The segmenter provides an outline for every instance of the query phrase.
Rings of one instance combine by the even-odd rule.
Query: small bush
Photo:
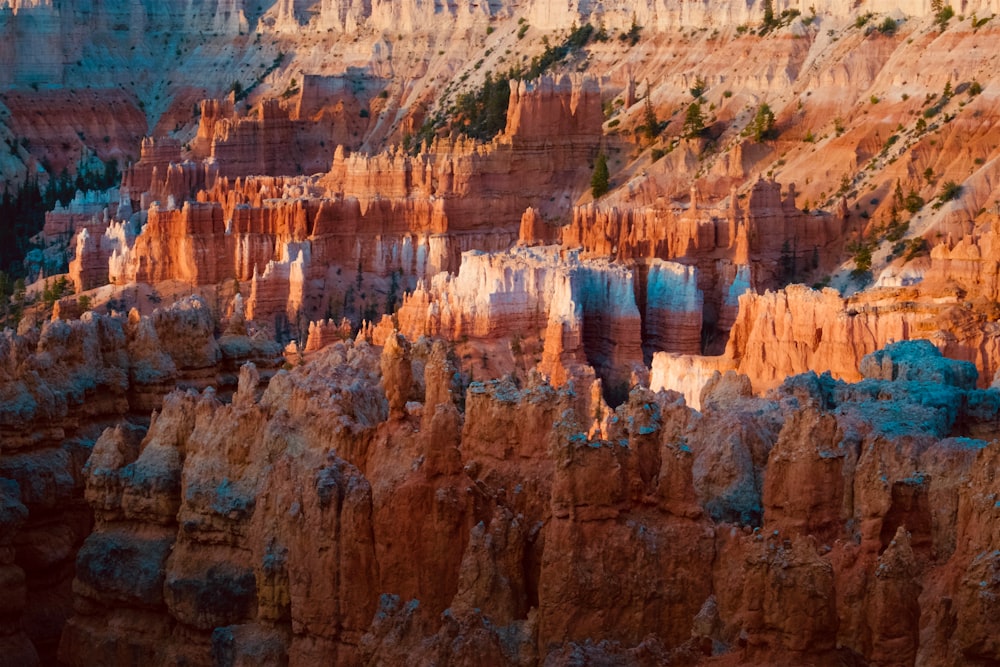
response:
[[[909,226],[909,222],[897,222],[892,224],[887,228],[886,239],[891,242],[899,242],[908,230]]]
[[[921,210],[925,204],[925,202],[915,190],[911,190],[904,200],[903,205],[906,210],[911,214],[915,214]]]
[[[873,242],[862,238],[860,241],[854,242],[848,245],[848,250],[852,253],[852,257],[856,268],[852,271],[852,275],[865,273],[870,270],[872,263]]]
[[[957,199],[963,187],[954,181],[949,180],[942,185],[942,189],[939,195],[938,200],[942,203],[956,199]]]
[[[882,34],[887,35],[893,35],[897,29],[897,25],[895,20],[890,17],[886,17],[883,22],[879,25],[878,29]]]
[[[943,0],[932,0],[932,7],[935,11],[935,23],[939,26],[942,31],[946,29],[948,21],[954,16],[954,9],[949,5],[943,5]]]
[[[920,237],[918,238],[912,239],[908,245],[904,260],[907,262],[921,255],[927,254],[928,250],[928,246],[927,242],[924,238]]]
[[[619,38],[621,41],[629,43],[631,46],[635,46],[639,42],[642,26],[638,25],[634,16],[629,31],[621,34]]]

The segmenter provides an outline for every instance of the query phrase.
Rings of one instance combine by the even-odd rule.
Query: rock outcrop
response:
[[[206,100],[202,102],[199,126],[192,146],[194,158],[209,158],[217,167],[219,175],[230,178],[245,177],[251,175],[289,175],[325,172],[329,169],[335,148],[331,129],[325,124],[302,118],[293,119],[288,109],[278,99],[262,101],[248,116],[237,116],[231,101]]]
[[[0,340],[3,361],[0,373],[0,488],[2,492],[2,596],[12,604],[4,606],[2,632],[5,664],[31,664],[32,644],[25,641],[25,632],[45,662],[53,660],[61,628],[71,611],[70,586],[77,549],[91,529],[92,515],[83,500],[84,484],[83,468],[101,431],[126,417],[140,423],[159,406],[163,396],[177,386],[205,387],[210,384],[227,393],[237,386],[234,373],[246,360],[256,361],[267,379],[281,362],[280,349],[273,343],[251,340],[246,333],[233,330],[216,340],[214,320],[205,302],[194,297],[143,318],[134,312],[129,318],[88,313],[78,320],[53,319],[40,330],[20,337],[8,330]],[[115,428],[127,439],[136,427],[121,425]]]
[[[995,618],[989,608],[994,534],[992,463],[997,446],[961,434],[996,432],[1000,399],[994,391],[975,390],[972,364],[944,360],[932,346],[902,342],[864,360],[866,379],[854,385],[810,373],[790,379],[763,399],[753,397],[746,379],[724,375],[703,395],[701,414],[688,409],[678,394],[636,388],[591,438],[581,428],[592,421],[593,409],[578,391],[556,389],[536,378],[520,389],[507,380],[472,384],[457,406],[446,348],[391,337],[383,350],[349,341],[326,347],[300,368],[277,374],[260,394],[253,365],[244,366],[232,404],[221,404],[212,391],[171,393],[144,434],[119,427],[103,432],[86,469],[87,498],[97,523],[77,556],[76,612],[63,635],[59,657],[72,665],[107,664],[126,654],[158,665],[182,659],[207,664],[221,656],[342,664],[408,659],[526,665],[562,661],[586,654],[614,662],[629,654],[642,665],[674,660],[695,664],[712,653],[737,663],[835,663],[847,659],[958,664],[970,657],[997,659]]]
[[[398,151],[371,156],[335,151],[328,173],[321,177],[243,177],[249,174],[298,173],[285,162],[299,153],[284,148],[303,121],[291,121],[276,104],[266,104],[255,119],[234,118],[232,104],[204,102],[194,151],[210,151],[204,163],[180,162],[179,147],[168,140],[144,141],[142,159],[130,168],[122,183],[133,205],[147,214],[143,230],[107,257],[111,283],[178,281],[210,286],[230,278],[254,283],[248,306],[252,317],[278,331],[299,328],[299,321],[340,314],[359,322],[392,308],[370,297],[362,304],[366,292],[381,291],[393,300],[419,279],[457,268],[462,253],[470,249],[502,250],[516,241],[522,212],[532,205],[548,212],[567,209],[566,202],[550,203],[552,190],[580,191],[587,174],[586,165],[600,140],[600,91],[593,79],[542,78],[536,82],[517,84],[509,102],[507,130],[485,147],[469,141],[440,140],[415,157]],[[81,239],[74,277],[105,261],[103,251]],[[351,278],[364,274],[370,284],[367,290]]]
[[[739,315],[734,325],[725,355],[739,371],[750,376],[759,391],[781,384],[784,377],[809,370],[830,371],[837,377],[852,380],[860,379],[859,365],[864,356],[893,341],[926,338],[951,357],[973,362],[980,371],[979,382],[987,386],[996,371],[998,360],[995,328],[989,324],[989,313],[972,307],[954,292],[924,299],[915,288],[860,295],[845,299],[829,288],[819,292],[800,286],[791,286],[782,291],[741,297]]]
[[[807,215],[796,208],[794,184],[783,197],[780,183],[760,179],[750,188],[744,204],[735,190],[714,205],[706,203],[696,187],[692,187],[688,202],[682,205],[620,208],[589,205],[574,210],[572,223],[563,229],[562,243],[570,247],[581,247],[590,256],[609,256],[647,266],[655,259],[676,261],[697,269],[693,274],[697,279],[695,289],[701,292],[704,309],[703,322],[688,324],[699,329],[703,325],[724,340],[735,318],[737,299],[746,290],[762,291],[775,288],[796,277],[822,267],[829,267],[838,261],[845,228],[845,220],[829,215]],[[674,342],[655,350],[695,353],[701,352],[700,339],[687,333],[686,345],[679,346]],[[658,280],[656,270],[651,268],[654,290]],[[648,331],[648,338],[657,339],[663,334]]]
[[[544,373],[558,376],[566,366],[591,365],[607,383],[629,386],[633,367],[642,368],[640,313],[636,305],[633,274],[623,267],[604,261],[582,262],[577,253],[550,247],[535,248],[517,247],[505,253],[491,254],[472,252],[465,254],[458,275],[440,274],[433,278],[429,287],[420,286],[406,297],[397,315],[401,331],[410,338],[429,335],[456,341],[464,337],[491,339],[544,334],[546,363],[541,366]]]

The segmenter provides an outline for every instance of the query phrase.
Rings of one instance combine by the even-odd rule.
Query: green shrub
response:
[[[924,200],[916,191],[911,189],[911,190],[904,200],[904,207],[910,214],[915,214],[921,210],[925,204]]]
[[[879,25],[878,29],[882,34],[887,35],[893,35],[897,29],[897,25],[895,20],[891,17],[886,17],[883,22]]]
[[[942,31],[946,29],[948,21],[954,16],[954,9],[949,5],[944,5],[942,0],[932,0],[931,6],[934,11],[935,21]]]
[[[943,203],[952,200],[957,199],[963,187],[954,181],[949,180],[944,183],[938,198],[939,202]]]

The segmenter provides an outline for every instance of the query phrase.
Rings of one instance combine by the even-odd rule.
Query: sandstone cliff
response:
[[[280,333],[289,325],[305,338],[300,320],[340,314],[359,322],[393,308],[391,302],[419,279],[458,268],[461,253],[471,249],[500,250],[513,244],[523,211],[531,205],[548,214],[569,208],[565,201],[550,203],[552,191],[579,192],[587,174],[586,166],[599,140],[601,119],[599,90],[592,79],[542,78],[538,82],[521,83],[509,101],[507,131],[485,147],[469,141],[438,141],[416,157],[399,151],[371,156],[336,150],[328,173],[319,178],[245,176],[249,173],[294,173],[282,148],[297,127],[311,127],[306,121],[291,123],[276,104],[263,105],[258,119],[233,119],[232,103],[203,103],[197,150],[211,151],[205,163],[180,162],[179,146],[169,141],[144,140],[141,160],[130,168],[122,182],[133,205],[147,214],[142,232],[110,252],[83,237],[79,241],[76,276],[107,261],[111,283],[179,281],[208,286],[230,279],[253,282],[248,315]],[[367,286],[351,284],[356,273]],[[386,294],[386,302],[371,292]]]

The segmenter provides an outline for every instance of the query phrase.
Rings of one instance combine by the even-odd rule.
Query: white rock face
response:
[[[1,85],[69,85],[64,79],[67,64],[89,60],[95,76],[106,77],[104,70],[121,68],[120,56],[131,54],[134,47],[150,50],[142,56],[159,59],[175,52],[151,36],[167,35],[167,42],[179,35],[228,36],[251,33],[291,35],[306,33],[380,34],[397,35],[433,32],[458,33],[485,28],[491,21],[522,17],[535,30],[550,33],[588,22],[617,31],[628,31],[634,23],[647,33],[692,28],[727,29],[759,23],[763,15],[763,0],[701,0],[678,2],[671,0],[566,0],[560,3],[549,0],[450,0],[261,0],[188,0],[182,4],[140,0],[107,0],[98,4],[85,0],[0,0],[0,57],[13,65],[0,71]],[[837,24],[852,21],[861,11],[904,17],[922,17],[934,12],[929,0],[870,0],[862,4],[845,0],[773,0],[775,14],[790,8]],[[1000,0],[972,0],[955,5],[958,12],[983,16],[1000,12]],[[161,52],[152,49],[157,42]]]
[[[749,265],[741,265],[737,267],[736,273],[726,292],[724,302],[726,306],[738,307],[739,301],[739,297],[745,293],[752,291],[751,282],[751,271]]]
[[[566,322],[578,321],[587,313],[599,312],[611,319],[638,319],[639,313],[634,296],[633,273],[625,267],[603,260],[581,262],[578,251],[561,251],[555,247],[517,247],[503,253],[487,253],[472,251],[464,253],[458,274],[439,273],[433,277],[429,287],[420,286],[406,301],[412,309],[417,303],[427,303],[426,320],[410,323],[417,330],[426,327],[426,333],[439,333],[453,337],[468,335],[479,337],[501,336],[540,330],[554,319]]]
[[[649,265],[646,294],[646,346],[648,353],[659,351],[678,352],[696,354],[700,352],[701,329],[704,295],[697,285],[697,268],[654,258]]]
[[[709,357],[661,352],[657,352],[653,357],[650,375],[650,389],[655,392],[663,389],[676,391],[684,395],[687,405],[697,410],[701,410],[701,393],[707,382],[717,373],[732,369],[732,362],[723,357]]]
[[[568,0],[564,2],[552,2],[548,0],[534,0],[527,5],[525,14],[532,26],[547,31],[564,29],[588,20],[595,24],[603,23],[608,29],[628,30],[634,22],[645,30],[660,31],[701,27],[722,29],[759,22],[763,15],[763,0],[710,2],[706,0],[678,2],[674,0],[605,0],[601,2],[590,0]],[[872,0],[861,5],[847,0],[774,0],[773,5],[776,15],[787,9],[797,10],[803,15],[810,15],[814,8],[818,16],[846,20],[861,12],[868,11],[878,14],[901,14],[907,16],[924,16],[933,12],[930,2],[925,0]],[[980,0],[961,4],[962,11],[969,14],[976,10],[981,16],[1000,11],[999,0]]]

